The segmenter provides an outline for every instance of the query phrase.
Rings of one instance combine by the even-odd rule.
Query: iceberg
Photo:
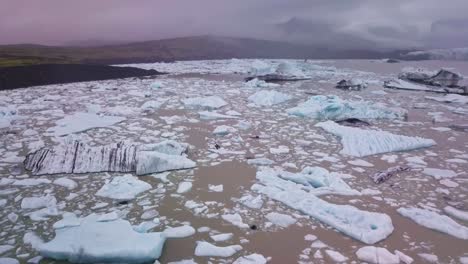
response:
[[[100,215],[92,214],[86,217],[81,218],[71,215],[58,222],[54,225],[56,235],[55,238],[48,242],[38,246],[38,251],[42,256],[58,260],[65,260],[75,263],[143,263],[152,262],[160,257],[166,238],[162,233],[139,233],[133,230],[131,225],[128,221],[117,218],[113,218],[107,219],[105,216],[102,221]]]
[[[11,122],[17,118],[17,110],[11,107],[0,107],[0,129],[2,128],[6,128],[10,126]]]
[[[234,119],[238,118],[237,116],[227,115],[222,114],[215,112],[207,111],[198,112],[198,113],[201,119],[205,120],[220,119]]]
[[[291,99],[291,96],[290,96],[286,94],[274,91],[272,91],[262,90],[248,97],[248,100],[259,106],[270,106],[281,103],[287,101]]]
[[[423,226],[440,232],[445,233],[460,239],[468,240],[468,227],[459,224],[448,216],[438,214],[438,213],[424,209],[411,207],[409,208],[400,208],[396,210],[403,216],[409,218],[418,224]]]
[[[339,120],[352,118],[363,119],[404,119],[408,113],[405,109],[390,108],[366,101],[348,101],[340,99],[338,96],[330,96],[318,95],[310,97],[307,101],[287,110],[288,114],[300,117],[305,117],[320,120]]]
[[[152,186],[144,181],[138,180],[138,178],[127,174],[128,175],[119,176],[112,178],[112,180],[106,182],[96,194],[98,196],[105,197],[113,199],[120,201],[127,201],[135,199],[137,195],[148,190],[152,188]]]
[[[302,189],[302,185],[284,180],[278,177],[271,169],[257,172],[257,178],[261,184],[254,184],[251,188],[252,190],[263,194],[272,199],[283,203],[288,206],[314,218],[359,241],[369,244],[374,244],[388,237],[394,230],[391,219],[387,214],[365,211],[349,205],[338,205],[327,202],[319,198],[315,195]]]
[[[209,96],[207,97],[199,97],[184,99],[183,101],[184,105],[188,107],[193,108],[214,109],[218,109],[228,104],[221,98],[217,96]]]
[[[195,255],[197,256],[214,257],[230,257],[242,249],[243,248],[239,245],[234,245],[223,247],[219,247],[212,244],[208,242],[202,241],[198,241],[195,250]]]
[[[246,85],[251,88],[269,88],[278,87],[279,85],[280,84],[270,83],[269,83],[263,80],[259,80],[258,78],[254,78],[246,82]]]
[[[113,116],[104,116],[98,115],[94,113],[77,113],[70,115],[68,115],[61,119],[56,122],[56,126],[51,128],[47,129],[47,133],[54,136],[63,136],[69,134],[81,132],[91,129],[95,128],[99,128],[108,127],[125,120],[125,117]]]
[[[413,137],[398,135],[383,131],[371,130],[366,130],[358,128],[342,126],[332,121],[325,121],[327,122],[322,122],[315,125],[334,135],[339,137],[344,148],[339,152],[342,154],[359,157],[362,157],[377,154],[398,151],[405,151],[428,147],[432,146],[436,144],[434,140],[417,137]]]
[[[231,133],[235,133],[237,130],[233,127],[225,125],[221,125],[216,127],[213,132],[214,135],[223,136],[227,135]]]
[[[172,227],[166,228],[163,232],[166,238],[183,238],[191,236],[196,233],[195,229],[191,226],[187,225],[183,225],[183,226],[176,227]]]
[[[342,80],[337,83],[336,88],[343,90],[358,91],[362,90],[366,88],[367,88],[367,83],[362,80],[358,79],[353,79],[349,80]]]
[[[24,162],[25,168],[30,171],[35,175],[66,173],[112,172],[135,172],[139,175],[195,167],[196,164],[185,156],[188,149],[188,144],[175,142],[176,141],[167,140],[156,144],[137,145],[122,142],[103,146],[91,146],[79,141],[75,141],[59,145],[53,148],[43,148],[32,153],[28,154]]]
[[[330,194],[349,195],[360,195],[360,192],[353,189],[345,182],[341,179],[350,175],[348,175],[332,172],[320,167],[305,167],[300,173],[293,173],[285,171],[266,168],[257,172],[257,179],[261,182],[273,186],[279,187],[283,186],[292,189],[299,189],[306,190],[310,193],[317,196]]]
[[[451,216],[466,222],[468,222],[468,211],[463,211],[455,208],[451,206],[445,206],[444,209],[445,213]]]
[[[447,94],[442,97],[438,97],[426,96],[425,98],[427,99],[436,101],[441,102],[451,103],[468,104],[468,96],[465,96],[457,94]]]
[[[272,223],[279,226],[284,227],[284,228],[296,223],[297,220],[289,215],[277,213],[275,212],[270,212],[272,213],[268,213],[265,217]]]

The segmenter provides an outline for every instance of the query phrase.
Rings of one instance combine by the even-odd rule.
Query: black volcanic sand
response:
[[[0,90],[5,90],[35,86],[66,83],[90,81],[146,76],[163,74],[155,70],[147,70],[130,67],[119,67],[103,65],[71,64],[40,64],[42,65],[21,66],[0,68]]]

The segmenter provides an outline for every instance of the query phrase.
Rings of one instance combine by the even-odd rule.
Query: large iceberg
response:
[[[330,133],[340,138],[343,148],[339,153],[353,156],[360,157],[383,153],[398,151],[405,151],[433,146],[437,143],[431,139],[427,139],[419,137],[413,137],[398,135],[383,131],[371,130],[366,130],[358,128],[342,126],[332,121],[327,121],[316,124],[316,126],[321,128]]]
[[[74,114],[65,116],[64,118],[57,121],[55,127],[48,128],[47,131],[48,133],[55,136],[61,136],[74,133],[85,131],[94,128],[99,128],[111,126],[117,123],[124,121],[125,119],[124,117],[112,116],[106,116],[98,115],[94,113],[76,113]]]
[[[251,189],[265,195],[305,214],[309,215],[347,235],[367,244],[374,244],[384,239],[393,232],[393,227],[391,219],[388,215],[380,213],[364,211],[349,205],[338,205],[326,202],[310,192],[305,191],[302,184],[298,184],[282,179],[272,170],[264,170],[257,172],[257,178],[261,184],[254,184]]]
[[[167,140],[156,144],[137,145],[122,142],[103,146],[91,146],[79,141],[75,141],[59,145],[53,148],[43,148],[35,152],[28,154],[24,162],[25,168],[31,171],[35,175],[66,173],[112,172],[135,172],[140,175],[144,174],[196,167],[195,163],[186,157],[186,153],[188,149],[188,144],[175,142],[176,141]]]
[[[396,209],[400,214],[414,221],[418,224],[423,226],[440,232],[445,233],[460,239],[468,240],[468,227],[459,224],[448,216],[438,214],[438,213],[424,209],[411,207],[409,208],[402,208]]]
[[[38,250],[42,256],[59,260],[65,260],[75,263],[144,263],[151,262],[160,257],[166,237],[161,233],[141,233],[134,231],[130,223],[117,217],[92,214],[83,218],[78,218],[72,214],[66,214],[63,219],[54,224],[56,235],[54,239],[48,242],[38,246]]]
[[[291,96],[290,96],[286,94],[275,91],[272,91],[262,90],[248,97],[248,100],[254,103],[259,106],[270,106],[284,102],[291,99]]]
[[[228,104],[223,100],[223,99],[218,96],[210,96],[206,97],[199,97],[184,99],[183,102],[187,107],[196,108],[211,109],[215,109],[220,108],[226,105]]]
[[[340,120],[349,118],[368,119],[404,119],[407,114],[406,110],[398,108],[390,108],[370,102],[364,101],[349,101],[343,100],[337,96],[330,95],[330,96],[319,95],[310,97],[307,101],[287,110],[287,114],[321,120]]]
[[[117,200],[126,201],[134,199],[137,195],[152,188],[152,186],[144,181],[138,180],[138,178],[131,175],[124,175],[122,176],[115,177],[111,180],[106,182],[96,194],[97,196],[106,197]]]

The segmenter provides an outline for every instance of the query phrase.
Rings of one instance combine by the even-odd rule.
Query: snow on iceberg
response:
[[[392,233],[394,228],[390,217],[387,214],[365,211],[349,205],[338,205],[329,203],[319,198],[315,195],[302,189],[302,185],[299,185],[292,182],[288,183],[280,178],[271,170],[261,171],[257,172],[257,178],[261,184],[254,184],[251,189],[267,196],[272,199],[279,201],[292,208],[300,211],[326,224],[355,239],[368,244],[374,244],[384,239]]]
[[[448,216],[438,214],[438,213],[424,209],[411,207],[409,208],[402,208],[396,209],[401,215],[411,219],[418,224],[423,226],[440,232],[445,233],[460,239],[468,240],[468,227],[459,224]]]
[[[259,106],[270,106],[284,102],[291,99],[291,96],[290,96],[286,94],[275,91],[272,91],[262,90],[248,97],[248,100],[254,103]]]
[[[133,200],[139,194],[148,190],[152,188],[152,186],[144,181],[138,180],[138,178],[127,174],[128,175],[119,176],[112,178],[112,180],[106,182],[96,194],[98,196],[105,197],[113,199],[120,201],[124,201]]]
[[[218,96],[210,96],[206,97],[200,97],[190,98],[182,100],[184,104],[188,107],[193,108],[216,109],[220,108],[226,105],[228,104],[223,100],[223,99]]]
[[[398,151],[405,151],[428,147],[432,146],[436,144],[434,140],[417,137],[413,137],[398,135],[383,131],[371,130],[364,130],[359,128],[342,126],[332,121],[325,121],[317,124],[314,126],[319,127],[332,134],[339,137],[344,148],[339,153],[353,156],[360,157],[383,153]]]
[[[86,131],[93,128],[97,128],[108,127],[125,120],[125,117],[113,116],[104,116],[98,115],[94,113],[73,113],[75,114],[65,116],[65,117],[55,122],[57,126],[47,129],[47,133],[51,135],[58,136],[63,136],[69,134]]]
[[[144,263],[151,262],[160,257],[166,237],[161,233],[139,233],[133,230],[132,226],[128,221],[117,218],[112,218],[104,217],[94,214],[85,217],[81,218],[71,215],[54,224],[56,234],[55,238],[48,242],[38,246],[38,250],[42,256],[58,260],[67,260],[73,263]]]
[[[372,102],[364,101],[349,101],[343,100],[337,96],[330,95],[330,96],[319,95],[310,97],[307,101],[287,110],[287,114],[321,120],[340,120],[349,118],[368,119],[404,119],[407,114],[406,110],[398,108],[389,108]]]

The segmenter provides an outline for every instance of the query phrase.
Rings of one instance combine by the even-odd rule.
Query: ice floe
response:
[[[177,227],[172,227],[166,228],[163,232],[166,238],[183,238],[191,236],[196,233],[195,229],[192,227],[188,225],[185,225]]]
[[[267,258],[266,258],[262,255],[254,253],[254,254],[249,255],[240,257],[233,262],[233,264],[266,264],[268,260]]]
[[[74,114],[65,116],[64,118],[57,121],[55,127],[52,127],[47,130],[48,133],[55,136],[61,136],[74,133],[81,132],[94,128],[108,127],[125,120],[125,117],[113,116],[103,116],[92,113],[76,113]]]
[[[321,120],[340,120],[349,118],[368,119],[404,119],[407,114],[407,110],[396,108],[389,108],[372,102],[364,101],[351,101],[343,100],[337,96],[332,95],[328,96],[320,95],[310,97],[307,101],[287,110],[287,114]]]
[[[368,244],[372,244],[383,240],[393,232],[393,227],[391,219],[387,214],[364,211],[349,205],[338,205],[326,202],[313,194],[303,190],[293,182],[286,184],[273,172],[258,171],[257,178],[261,184],[254,184],[251,189],[265,195],[274,200],[281,202],[290,207],[313,217],[322,222],[331,226],[339,231],[360,241]]]
[[[70,215],[55,224],[55,238],[50,241],[39,246],[38,250],[42,256],[58,260],[66,260],[76,263],[81,263],[85,262],[90,263],[108,262],[119,263],[142,263],[151,262],[160,257],[166,237],[161,233],[141,233],[135,232],[129,222],[122,219],[107,219],[95,214],[82,218],[78,218]]]
[[[361,157],[377,154],[398,151],[405,151],[428,147],[432,146],[436,144],[434,140],[417,137],[413,137],[398,135],[383,131],[371,130],[366,130],[358,128],[342,126],[332,121],[327,121],[316,124],[316,126],[321,128],[330,133],[340,138],[343,148],[340,153],[352,156]]]
[[[452,178],[457,176],[457,173],[451,170],[444,169],[430,168],[424,168],[422,172],[423,174],[434,177],[435,179]]]
[[[278,213],[274,212],[270,212],[272,213],[268,213],[265,217],[272,223],[279,226],[283,227],[287,227],[295,223],[296,223],[297,220],[294,218],[288,215]]]
[[[248,100],[254,103],[255,105],[260,106],[271,106],[273,105],[282,103],[291,99],[291,96],[288,95],[277,91],[262,90],[248,97]]]
[[[399,264],[400,260],[399,256],[388,251],[386,248],[370,246],[366,246],[361,248],[356,252],[357,257],[362,261],[375,264]]]
[[[102,187],[96,194],[98,196],[105,197],[121,201],[125,201],[132,200],[139,194],[148,190],[153,187],[149,184],[140,180],[136,177],[131,175],[125,175],[121,176],[113,177],[112,180],[106,182]]]
[[[218,109],[228,104],[220,97],[218,96],[209,96],[207,97],[199,97],[184,99],[183,102],[187,107],[195,108],[214,109]]]
[[[230,257],[235,254],[243,248],[239,245],[234,245],[223,247],[219,247],[212,244],[208,242],[202,241],[198,241],[195,250],[195,255],[197,256],[214,257]]]
[[[423,209],[411,207],[409,208],[399,208],[397,211],[402,215],[410,219],[423,226],[461,239],[468,240],[468,227],[459,224],[449,217],[444,215],[441,215],[435,212]]]

